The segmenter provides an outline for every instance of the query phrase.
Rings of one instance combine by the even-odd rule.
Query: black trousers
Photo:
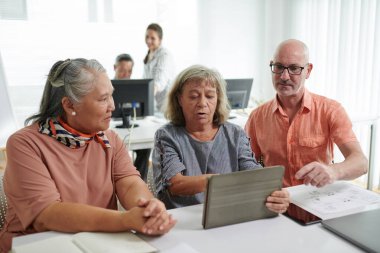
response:
[[[136,156],[134,163],[134,165],[140,173],[141,174],[141,178],[146,182],[147,182],[147,178],[149,162],[150,152],[151,154],[151,149],[142,149],[140,150],[135,150]]]

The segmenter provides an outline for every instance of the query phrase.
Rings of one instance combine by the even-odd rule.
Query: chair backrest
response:
[[[6,165],[7,160],[6,151],[5,147],[0,147],[0,174],[2,174],[4,172]]]
[[[5,222],[5,218],[7,209],[7,202],[3,187],[3,176],[4,175],[0,174],[0,229],[2,228]]]

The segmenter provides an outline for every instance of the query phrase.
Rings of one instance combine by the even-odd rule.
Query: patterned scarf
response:
[[[60,117],[56,118],[48,118],[45,122],[40,124],[39,132],[43,134],[47,134],[47,135],[52,137],[66,146],[73,149],[77,149],[84,146],[91,141],[95,139],[95,141],[101,144],[104,149],[111,147],[107,138],[105,134],[101,131],[95,134],[91,135],[81,133],[72,128],[62,121]]]

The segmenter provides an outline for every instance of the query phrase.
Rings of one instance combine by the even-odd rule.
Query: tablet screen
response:
[[[291,202],[285,214],[284,212],[284,215],[303,225],[308,225],[317,223],[321,221],[321,218],[311,213],[296,205],[292,203]]]
[[[202,225],[206,229],[228,225],[265,218],[274,217],[278,214],[269,210],[265,205],[266,199],[273,191],[281,189],[284,170],[284,166],[275,166],[236,172],[226,174],[216,175],[209,177],[205,197],[203,212]]]

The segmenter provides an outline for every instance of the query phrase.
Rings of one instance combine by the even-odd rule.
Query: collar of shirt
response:
[[[312,105],[312,97],[309,91],[305,88],[304,94],[303,96],[301,108],[303,108],[299,111],[303,111],[306,109],[307,111],[311,111]],[[276,98],[272,100],[271,106],[271,110],[273,114],[274,113],[278,110],[280,113],[285,115],[284,111],[279,102],[278,99],[277,95],[276,94]]]
[[[163,48],[164,47],[160,46],[156,49],[158,50],[155,50],[152,54],[150,59],[149,60],[151,61],[156,58],[156,57],[160,55],[160,54],[163,49]]]

